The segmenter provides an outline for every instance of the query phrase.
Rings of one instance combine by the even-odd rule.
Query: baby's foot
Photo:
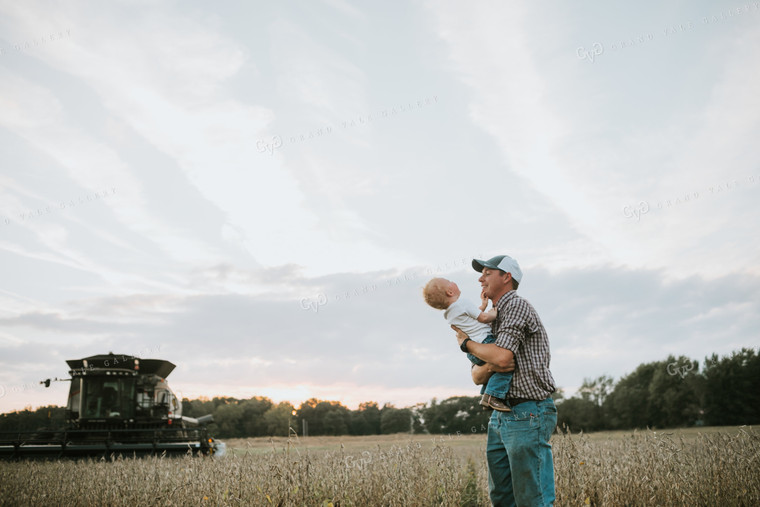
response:
[[[490,395],[484,394],[481,399],[480,404],[489,408],[502,412],[510,412],[511,408],[505,403],[505,401]]]

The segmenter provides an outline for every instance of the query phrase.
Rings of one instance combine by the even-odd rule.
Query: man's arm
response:
[[[496,372],[506,372],[513,371],[515,367],[507,368],[501,368],[489,363],[482,365],[472,365],[471,374],[473,381],[476,385],[481,385],[487,383],[491,375]]]
[[[490,364],[494,367],[505,372],[514,370],[515,365],[513,352],[494,344],[482,344],[472,340],[467,343],[467,351]],[[465,333],[455,326],[451,326],[457,333],[457,338],[459,345],[468,337]]]

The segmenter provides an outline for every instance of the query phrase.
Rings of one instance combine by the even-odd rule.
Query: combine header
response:
[[[157,359],[141,359],[133,356],[110,353],[67,362],[70,368],[71,384],[65,413],[66,427],[54,431],[44,430],[32,432],[0,432],[0,457],[40,457],[133,455],[156,454],[212,454],[222,456],[226,446],[210,437],[205,424],[213,421],[211,414],[197,419],[182,416],[181,400],[177,399],[165,380],[175,367],[171,362]]]

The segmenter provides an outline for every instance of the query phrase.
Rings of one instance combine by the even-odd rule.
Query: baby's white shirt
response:
[[[444,316],[449,323],[459,328],[473,340],[480,342],[491,332],[491,325],[489,324],[478,322],[477,319],[481,312],[480,308],[471,301],[464,299],[460,298],[449,306],[444,312]]]

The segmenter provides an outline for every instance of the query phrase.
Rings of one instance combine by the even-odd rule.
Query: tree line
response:
[[[745,348],[721,359],[715,354],[705,359],[701,370],[697,361],[682,356],[640,365],[632,372],[616,382],[608,375],[586,380],[573,398],[564,399],[561,389],[553,395],[558,407],[558,425],[574,431],[591,431],[642,428],[666,428],[701,425],[735,425],[760,423],[760,355],[752,349]],[[387,404],[381,407],[375,402],[365,402],[353,411],[336,401],[309,399],[296,407],[288,402],[275,403],[265,396],[242,399],[227,397],[183,399],[183,415],[196,418],[208,414],[215,416],[208,429],[218,438],[242,438],[264,436],[311,435],[369,435],[399,433],[462,434],[485,433],[490,413],[482,410],[478,397],[458,396],[402,408]],[[0,415],[0,432],[62,427],[64,423],[64,407],[46,406],[33,411],[28,409]]]
[[[421,403],[411,407],[399,408],[387,403],[381,407],[374,401],[361,403],[356,410],[351,410],[337,401],[320,400],[313,398],[304,402],[297,408],[288,402],[274,403],[266,397],[255,397],[243,400],[219,397],[211,399],[183,400],[183,414],[193,418],[212,413],[215,422],[208,427],[217,438],[240,438],[260,436],[285,436],[292,434],[313,436],[328,435],[372,435],[402,433],[428,433],[485,432],[489,414],[483,411],[479,404],[480,397],[459,396],[440,401],[433,399],[429,404]]]
[[[249,399],[240,399],[229,397],[202,398],[193,400],[183,399],[183,415],[196,418],[209,414],[213,415],[214,422],[208,425],[210,431],[216,438],[241,438],[267,436],[286,436],[293,434],[314,436],[327,435],[369,435],[403,433],[425,433],[440,434],[485,432],[489,414],[479,406],[479,396],[471,397],[460,396],[447,399],[440,402],[433,398],[429,404],[421,403],[412,407],[398,408],[388,403],[381,407],[375,402],[364,402],[355,410],[351,410],[337,401],[326,401],[312,398],[304,402],[297,408],[288,402],[275,403],[267,397],[253,397]],[[45,406],[34,410],[26,409],[0,415],[0,431],[28,431],[57,429],[65,425],[65,408],[56,406]]]
[[[670,356],[664,360],[639,365],[633,372],[623,377],[616,383],[608,376],[604,375],[595,379],[586,379],[574,397],[558,402],[558,424],[575,431],[592,431],[643,428],[668,428],[705,425],[710,426],[755,424],[760,422],[760,354],[753,349],[744,348],[720,359],[715,353],[705,359],[701,369],[698,362],[683,356]]]

